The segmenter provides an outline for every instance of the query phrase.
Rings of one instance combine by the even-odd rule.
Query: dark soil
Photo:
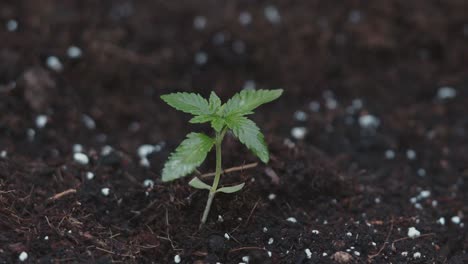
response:
[[[249,263],[335,263],[339,256],[352,257],[347,263],[468,263],[468,235],[467,229],[468,203],[468,1],[274,1],[116,1],[2,0],[0,6],[0,150],[5,151],[0,159],[0,263],[18,263],[21,252],[27,252],[29,263],[173,263],[177,254],[183,263],[240,263],[249,258]],[[160,171],[167,156],[190,130],[203,131],[207,127],[188,125],[188,117],[163,104],[158,95],[175,91],[198,92],[206,96],[214,89],[224,100],[241,89],[248,80],[254,80],[257,88],[285,88],[285,93],[277,102],[261,107],[253,117],[267,136],[272,158],[269,164],[228,174],[222,179],[222,184],[247,182],[245,189],[234,195],[221,194],[216,197],[207,225],[199,231],[199,221],[208,193],[191,189],[187,184],[190,177],[166,185],[160,181]],[[258,161],[230,135],[224,145],[224,168]],[[159,144],[163,149],[148,156],[150,167],[142,167],[136,150],[143,144]],[[86,166],[74,161],[73,147],[79,143],[90,160]],[[377,117],[381,124],[375,128],[361,126],[358,118],[367,114]],[[455,98],[437,99],[438,88],[451,85],[457,92]],[[264,11],[270,4],[276,7],[281,17],[277,24],[266,19]],[[305,127],[308,132],[303,140],[290,136],[292,127]],[[51,55],[61,60],[63,69],[55,72],[46,62]],[[67,49],[72,45],[81,47],[82,57],[68,58]],[[253,18],[249,25],[240,25],[238,16],[247,10]],[[211,155],[199,171],[205,173],[214,170],[214,159]],[[194,29],[195,16],[205,16],[207,25],[201,30]],[[36,128],[36,117],[46,114],[48,121],[44,128]],[[205,64],[196,64],[194,59],[201,50],[208,56]],[[299,109],[307,114],[306,120],[298,121],[292,117]],[[410,226],[420,231],[420,237],[407,238]],[[320,111],[311,111],[309,102],[320,102]],[[83,114],[93,119],[96,127],[83,122]],[[154,187],[142,185],[147,178],[154,181]],[[107,197],[100,192],[105,186],[111,190]],[[113,150],[102,155],[104,146],[111,146]],[[88,172],[94,173],[94,180],[87,179]]]

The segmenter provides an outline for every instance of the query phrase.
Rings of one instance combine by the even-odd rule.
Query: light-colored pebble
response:
[[[180,263],[181,261],[181,257],[179,255],[175,255],[174,258],[174,263]]]
[[[266,6],[264,10],[264,15],[269,22],[273,24],[277,24],[281,22],[281,18],[280,14],[278,10],[275,6],[269,5],[270,6]]]
[[[307,249],[306,247],[305,252],[307,259],[311,259],[312,255],[312,253],[308,247]]]
[[[295,127],[291,129],[291,134],[295,139],[300,140],[304,139],[307,133],[307,129],[304,127]]]
[[[415,238],[420,236],[421,235],[420,231],[418,231],[415,227],[411,227],[408,229],[408,233],[407,234],[409,238]]]
[[[312,230],[312,234],[318,235],[320,232],[317,230]]]
[[[83,150],[84,150],[82,145],[80,144],[74,144],[72,148],[72,149],[74,153],[83,152]]]
[[[391,160],[395,158],[395,152],[392,150],[386,150],[385,153],[385,158],[389,160]]]
[[[28,258],[28,253],[24,251],[22,252],[21,252],[18,258],[21,262],[23,262],[27,260]]]
[[[108,196],[110,193],[110,188],[104,187],[106,188],[102,188],[101,190],[101,194],[105,196]]]
[[[229,234],[225,233],[224,236],[226,240],[230,240],[230,238]]]
[[[6,150],[2,150],[0,153],[0,157],[2,158],[6,158],[7,156],[7,151]]]
[[[461,220],[462,219],[458,216],[454,216],[451,218],[451,222],[455,224],[460,224]]]
[[[274,238],[269,238],[268,243],[268,245],[272,245],[274,242]]]
[[[437,223],[443,226],[444,224],[445,226],[445,222],[446,222],[444,217],[440,217],[437,221]]]
[[[411,149],[409,149],[406,151],[406,155],[409,160],[415,160],[417,155],[415,151]]]
[[[35,120],[35,123],[37,127],[41,129],[42,128],[43,128],[47,125],[48,119],[49,118],[45,115],[38,115]]]
[[[94,177],[95,176],[93,172],[88,172],[86,173],[86,177],[88,180],[92,180]]]
[[[302,122],[307,120],[307,114],[303,111],[299,110],[294,113],[294,119],[298,121],[301,121]]]
[[[206,17],[202,16],[196,16],[194,19],[193,24],[194,28],[198,30],[203,30],[206,26],[207,25],[207,21]]]
[[[456,89],[452,87],[446,86],[442,87],[440,87],[437,92],[437,98],[441,100],[444,100],[454,98],[456,97],[457,93]]]
[[[72,59],[77,59],[81,57],[82,55],[82,51],[79,47],[75,46],[69,46],[67,50],[67,56]]]
[[[256,84],[254,80],[246,80],[243,86],[243,89],[246,90],[255,90],[256,88]]]
[[[239,23],[244,26],[245,26],[249,25],[252,21],[252,15],[247,11],[242,11],[239,15],[239,19],[238,17]]]
[[[286,219],[287,221],[293,223],[297,223],[297,219],[293,217],[290,217]]]
[[[196,53],[194,59],[196,64],[198,65],[202,65],[206,64],[208,60],[208,55],[204,52],[200,51]]]
[[[59,72],[63,70],[63,65],[59,58],[55,56],[49,56],[48,58],[47,56],[46,63],[47,67],[54,71]]]
[[[320,103],[316,101],[313,101],[309,103],[309,108],[312,112],[316,112],[320,111]]]
[[[89,159],[87,155],[83,153],[79,152],[75,153],[74,153],[73,157],[76,162],[83,165],[87,165],[89,163]]]
[[[15,20],[13,19],[11,19],[7,21],[5,27],[6,25],[6,29],[11,32],[17,31],[18,27],[18,22]]]
[[[143,186],[149,188],[153,188],[154,186],[154,181],[150,179],[145,179],[143,183]]]
[[[268,195],[268,199],[270,200],[274,200],[276,198],[276,194],[275,194],[272,193]]]
[[[84,114],[82,116],[82,121],[87,128],[91,130],[95,129],[96,128],[96,124],[93,118],[88,115]]]
[[[378,118],[374,116],[369,114],[365,114],[360,116],[358,121],[360,126],[365,129],[375,129],[380,125],[380,121]]]
[[[416,252],[413,254],[413,258],[418,259],[416,258],[421,258],[421,253],[420,252]]]

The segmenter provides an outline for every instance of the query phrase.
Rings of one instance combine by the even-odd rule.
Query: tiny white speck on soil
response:
[[[92,180],[94,177],[95,176],[93,172],[88,172],[86,173],[86,177],[88,180]]]
[[[28,258],[28,253],[24,251],[22,252],[21,252],[18,258],[21,262],[23,262],[27,260]]]
[[[174,262],[176,263],[180,263],[181,261],[181,257],[179,255],[175,255],[174,258]]]
[[[290,217],[286,219],[287,221],[293,223],[297,223],[297,219],[293,217]]]
[[[409,238],[414,238],[419,237],[421,233],[414,227],[410,227],[409,229],[408,227],[408,232],[407,234]]]
[[[102,188],[101,190],[101,194],[105,196],[108,196],[110,193],[110,188],[104,187],[106,188]]]
[[[307,129],[304,127],[294,127],[293,129],[292,127],[291,133],[292,137],[298,140],[300,140],[304,139],[307,133]]]
[[[305,248],[305,253],[307,257],[307,259],[311,259],[312,255],[312,253],[308,247],[306,250]]]
[[[462,219],[458,216],[454,216],[451,218],[451,222],[455,224],[460,224],[461,220]]]
[[[76,162],[83,165],[87,165],[89,163],[89,159],[87,155],[83,153],[79,152],[75,153],[74,153],[73,157]]]

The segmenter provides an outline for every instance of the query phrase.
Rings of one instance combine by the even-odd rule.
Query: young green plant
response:
[[[165,164],[162,173],[162,179],[165,183],[191,174],[206,158],[210,150],[215,146],[216,162],[215,176],[211,186],[195,177],[188,183],[193,187],[199,189],[205,189],[209,191],[208,200],[201,221],[202,226],[206,221],[214,198],[216,193],[234,193],[244,188],[244,183],[232,186],[218,188],[222,171],[222,142],[226,133],[230,131],[265,164],[269,161],[269,152],[262,133],[255,123],[245,116],[253,114],[253,110],[261,105],[277,99],[283,93],[282,89],[274,90],[244,90],[236,94],[224,104],[216,94],[212,91],[208,100],[196,93],[174,93],[161,96],[162,100],[177,110],[194,115],[189,123],[210,123],[214,131],[214,138],[202,133],[190,133],[171,155]]]

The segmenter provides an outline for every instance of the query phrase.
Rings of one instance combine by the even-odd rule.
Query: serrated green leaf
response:
[[[165,163],[162,174],[162,180],[165,182],[174,180],[185,176],[192,172],[202,163],[213,146],[215,141],[214,139],[202,133],[189,133],[187,137],[176,149],[170,156],[167,162]]]
[[[223,129],[225,125],[225,121],[224,118],[218,117],[214,117],[211,122],[211,126],[215,129],[215,131],[219,132]]]
[[[240,191],[243,187],[244,187],[245,183],[243,183],[236,185],[232,186],[219,188],[220,189],[216,190],[216,193],[220,192],[225,193],[232,193]]]
[[[209,107],[212,112],[212,113],[216,113],[221,106],[221,99],[217,96],[215,92],[212,91],[210,95],[209,102]]]
[[[210,190],[211,188],[211,186],[205,183],[198,178],[196,177],[189,182],[189,185],[197,189],[203,189]]]
[[[202,123],[211,122],[213,120],[213,116],[211,115],[198,115],[200,116],[196,116],[189,120],[190,123]]]
[[[208,101],[198,94],[192,93],[181,92],[177,93],[167,94],[161,96],[161,99],[174,108],[181,111],[195,115],[210,115],[211,113]]]
[[[232,130],[233,134],[257,156],[259,157],[262,162],[267,163],[269,160],[269,154],[267,146],[265,142],[264,137],[260,130],[253,121],[243,116],[235,115],[237,116],[230,116],[225,119],[227,126]]]
[[[224,108],[224,116],[237,115],[244,115],[251,114],[254,109],[261,105],[272,101],[278,98],[282,94],[283,90],[281,89],[274,90],[243,90],[239,93],[235,94],[232,98],[227,101]]]

